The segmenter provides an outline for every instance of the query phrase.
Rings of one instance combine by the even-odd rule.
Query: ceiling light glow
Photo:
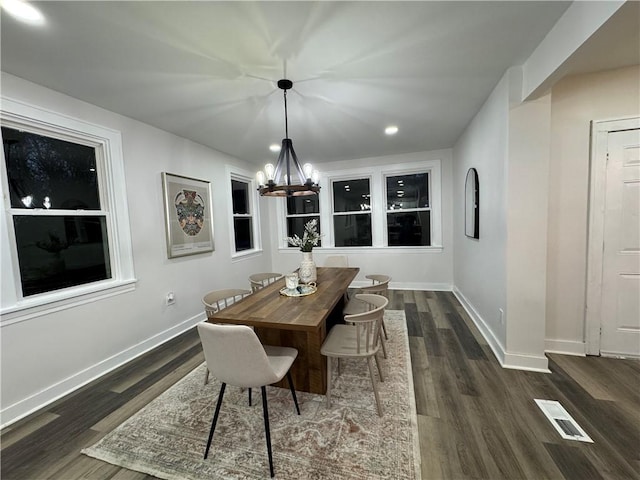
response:
[[[273,152],[279,152],[281,149],[281,145],[277,144],[272,144],[269,146],[269,150]]]
[[[1,0],[0,5],[6,12],[18,20],[27,23],[34,25],[43,25],[45,21],[43,14],[35,7],[21,0]]]
[[[385,128],[385,134],[390,135],[395,135],[398,131],[398,127],[393,125],[392,125]]]

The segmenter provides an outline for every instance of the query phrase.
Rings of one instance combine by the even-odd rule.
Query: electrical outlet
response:
[[[166,305],[174,305],[176,301],[174,292],[168,292],[166,295],[165,299],[166,301]]]
[[[499,308],[499,321],[500,325],[504,325],[504,312],[502,308]]]

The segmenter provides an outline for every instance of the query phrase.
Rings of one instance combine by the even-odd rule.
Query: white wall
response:
[[[507,183],[507,243],[506,254],[507,312],[506,325],[507,331],[506,352],[504,365],[546,371],[548,362],[544,353],[546,292],[546,273],[547,243],[549,162],[550,142],[550,94],[545,95],[533,101],[520,103],[518,94],[515,101],[512,90],[512,103],[509,113]],[[511,69],[510,81],[519,94],[521,90],[521,79],[518,69]]]
[[[556,84],[552,90],[551,117],[551,156],[549,182],[549,214],[547,270],[546,345],[548,350],[579,354],[584,354],[586,262],[589,182],[590,121],[595,120],[605,120],[640,115],[640,65],[626,68],[597,73],[567,77]]]
[[[2,78],[2,95],[20,101],[119,131],[122,135],[125,170],[135,269],[137,281],[135,291],[1,327],[1,395],[2,423],[6,424],[188,328],[204,317],[200,298],[209,290],[226,287],[249,287],[247,278],[250,273],[271,269],[270,254],[260,254],[232,261],[229,228],[226,163],[251,171],[254,167],[193,142],[3,73]],[[173,259],[167,259],[166,251],[161,178],[162,171],[210,180],[213,194],[215,252]],[[176,305],[165,307],[164,297],[169,290],[176,293]],[[270,250],[269,236],[263,239],[265,252]],[[8,265],[10,259],[1,258],[2,266]],[[262,224],[268,224],[268,216],[264,216]]]
[[[454,218],[461,220],[454,224],[454,291],[484,335],[501,364],[506,367],[546,371],[547,361],[544,355],[546,235],[550,100],[548,96],[524,104],[519,101],[522,84],[521,68],[512,68],[507,71],[453,148]],[[464,236],[464,188],[467,170],[472,167],[478,170],[480,197],[480,239],[472,239]]]
[[[453,223],[453,245],[455,254],[453,258],[454,292],[471,313],[494,350],[504,351],[506,343],[506,329],[499,312],[501,308],[506,316],[506,244],[507,240],[506,207],[509,89],[508,79],[505,75],[455,145],[453,151],[453,217],[458,220]],[[464,189],[467,170],[474,167],[478,173],[480,196],[480,216],[479,240],[466,237],[464,231]]]
[[[453,256],[451,179],[452,173],[450,149],[435,151],[325,163],[317,166],[324,172],[335,172],[357,168],[367,167],[372,173],[384,166],[422,162],[429,160],[441,160],[442,244],[442,249],[428,251],[424,249],[397,249],[362,247],[352,248],[314,248],[313,254],[315,263],[320,266],[328,255],[347,255],[350,266],[360,267],[360,271],[352,285],[366,285],[365,275],[373,273],[383,273],[392,276],[391,289],[450,290],[453,282],[452,262]],[[272,263],[275,271],[286,273],[298,267],[301,259],[300,253],[297,249],[275,248],[285,236],[276,222],[272,222],[270,232],[271,242],[274,247],[272,251]],[[277,218],[277,199],[262,199],[270,204],[271,211],[270,218]],[[322,194],[329,195],[329,187],[325,185]]]

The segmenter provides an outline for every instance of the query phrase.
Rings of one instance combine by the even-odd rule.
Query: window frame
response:
[[[3,148],[0,170],[0,189],[4,199],[0,215],[1,257],[10,260],[10,268],[2,268],[1,306],[0,311],[2,324],[13,323],[114,295],[131,291],[135,288],[135,279],[125,180],[121,133],[117,131],[1,96],[0,125],[95,148],[99,195],[101,209],[76,213],[80,215],[105,215],[112,277],[104,280],[23,297],[13,219],[14,215],[58,215],[67,210],[54,210],[38,209],[28,210],[12,208],[10,204],[7,174]]]
[[[380,187],[382,191],[379,198],[384,202],[384,208],[378,213],[379,219],[384,227],[381,232],[383,235],[382,240],[385,247],[393,249],[422,249],[431,250],[442,249],[442,202],[441,195],[442,185],[441,160],[427,160],[420,162],[383,166],[380,170]],[[431,232],[431,246],[388,246],[387,212],[386,178],[390,176],[396,176],[417,174],[420,173],[427,173],[429,185],[429,209],[407,209],[407,211],[430,210]]]
[[[260,217],[257,186],[254,176],[249,172],[227,164],[227,191],[229,218],[229,235],[231,258],[238,259],[253,255],[262,251],[262,246],[260,224],[259,217]],[[253,237],[253,248],[245,250],[236,251],[235,246],[235,226],[234,222],[235,218],[251,218],[251,225]],[[235,214],[233,211],[233,205],[232,180],[248,184],[248,204],[249,214]]]
[[[367,174],[358,176],[336,177],[331,178],[328,184],[331,204],[331,220],[330,224],[331,232],[331,245],[336,248],[352,250],[356,248],[370,248],[375,246],[374,231],[374,205],[373,184],[373,176],[367,169]],[[372,245],[355,246],[335,246],[335,225],[334,221],[336,216],[344,217],[353,215],[369,215],[371,223],[371,233]],[[370,209],[368,210],[336,212],[335,207],[334,185],[336,182],[355,181],[357,180],[368,180],[369,185]]]
[[[382,174],[383,179],[384,191],[385,218],[384,222],[385,226],[385,243],[388,247],[389,230],[388,219],[388,215],[397,213],[406,212],[408,213],[429,212],[429,232],[431,233],[433,229],[432,208],[432,202],[431,198],[432,194],[432,173],[427,170],[425,171],[418,171],[395,173],[386,172]],[[418,207],[394,209],[388,209],[388,198],[387,180],[389,177],[393,177],[416,174],[421,174],[423,173],[427,174],[427,185],[429,196],[428,202],[429,206],[427,207]],[[413,245],[399,245],[395,246],[390,246],[390,248],[427,247],[431,245],[423,245],[417,246]],[[430,236],[430,243],[432,243],[433,235]]]

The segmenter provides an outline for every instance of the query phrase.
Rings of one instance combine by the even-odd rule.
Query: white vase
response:
[[[313,259],[312,252],[302,252],[303,257],[300,265],[299,272],[299,277],[301,282],[307,284],[311,282],[316,282],[317,278],[317,272],[316,265]]]

